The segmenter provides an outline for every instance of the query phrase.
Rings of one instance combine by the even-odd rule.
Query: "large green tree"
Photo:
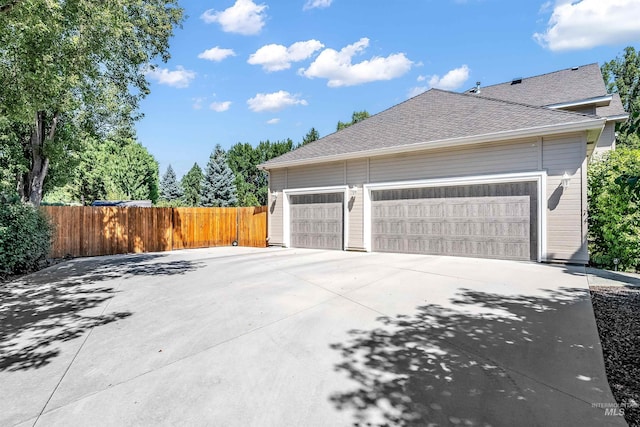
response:
[[[183,20],[183,12],[176,0],[117,0],[103,1],[81,0],[0,0],[0,133],[4,134],[0,142],[0,162],[8,162],[10,169],[2,180],[13,180],[20,196],[36,205],[40,203],[49,171],[59,170],[59,179],[65,178],[63,164],[84,146],[78,143],[78,130],[100,137],[111,131],[117,124],[134,120],[140,99],[150,92],[144,73],[158,60],[167,61],[169,41],[174,29]]]
[[[202,183],[201,196],[201,205],[208,207],[225,207],[236,206],[238,201],[235,183],[235,177],[227,162],[226,153],[218,143],[211,154]]]
[[[268,197],[268,177],[266,172],[258,169],[257,165],[288,152],[292,150],[294,146],[292,139],[271,142],[270,140],[262,141],[255,147],[248,143],[238,143],[231,147],[227,154],[228,163],[235,175],[235,181],[238,194],[238,201],[240,206],[255,206],[266,205]]]
[[[361,121],[371,116],[370,115],[366,110],[362,110],[364,111],[354,111],[352,114],[352,118],[350,122],[344,122],[338,121],[336,128],[337,131],[341,130],[352,125]]]
[[[640,133],[640,54],[633,46],[629,46],[624,49],[624,54],[602,65],[601,70],[609,93],[618,93],[622,101],[624,109],[629,113],[629,120],[619,126],[619,131],[624,134]]]
[[[160,182],[160,198],[167,202],[173,202],[180,201],[183,195],[183,191],[181,186],[178,182],[174,171],[170,164],[169,164]]]
[[[183,189],[183,200],[186,205],[192,207],[200,206],[200,198],[202,183],[204,175],[202,170],[198,164],[194,163],[193,167],[184,175],[181,181],[181,185]]]
[[[309,131],[303,138],[302,142],[300,144],[301,146],[317,140],[320,139],[320,135],[318,131],[313,127],[309,130]]]

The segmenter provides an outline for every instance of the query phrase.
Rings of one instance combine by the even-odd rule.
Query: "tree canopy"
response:
[[[198,164],[194,163],[193,167],[184,175],[181,181],[181,185],[183,190],[183,201],[186,206],[194,207],[200,205],[200,198],[202,183],[204,175],[202,170]]]
[[[619,94],[625,110],[629,113],[629,120],[622,124],[619,129],[623,134],[640,133],[640,54],[633,46],[629,46],[624,49],[624,54],[615,58],[604,64],[601,68],[604,80],[609,93],[617,93]]]
[[[183,12],[176,0],[149,1],[139,0],[97,1],[77,0],[6,0],[0,6],[0,85],[0,142],[1,162],[7,163],[11,170],[2,180],[13,179],[17,190],[23,199],[39,205],[49,171],[59,170],[59,179],[64,178],[62,163],[85,147],[86,135],[101,138],[118,127],[131,128],[130,123],[136,119],[139,100],[150,92],[144,73],[158,60],[165,61],[169,58],[169,39],[183,18]]]
[[[371,116],[370,115],[366,110],[362,110],[364,111],[354,111],[352,114],[352,119],[351,121],[346,123],[339,121],[338,122],[336,128],[337,131],[341,130],[352,125],[361,121]]]
[[[160,182],[160,198],[165,201],[170,202],[180,201],[183,195],[183,191],[180,185],[177,180],[176,175],[173,169],[170,164],[169,164]]]
[[[211,154],[202,183],[201,196],[201,205],[207,207],[225,207],[236,206],[238,201],[234,173],[229,167],[227,160],[226,153],[218,143]]]

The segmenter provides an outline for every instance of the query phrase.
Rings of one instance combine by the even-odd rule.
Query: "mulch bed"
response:
[[[633,427],[640,427],[640,288],[636,288],[617,286],[591,286],[591,295],[594,312],[602,346],[606,371],[609,384],[616,401],[623,410],[626,421]]]

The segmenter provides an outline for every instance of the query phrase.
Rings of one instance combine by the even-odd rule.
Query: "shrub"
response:
[[[50,249],[52,234],[52,227],[48,220],[42,212],[30,205],[24,204],[16,197],[0,194],[0,277],[6,277],[7,275],[25,273],[38,269]]]
[[[637,186],[637,178],[640,174],[640,149],[632,148],[621,148],[591,163],[589,167],[588,182],[589,226],[589,247],[592,263],[599,267],[614,269],[614,258],[619,260],[618,268],[627,271],[640,270],[640,193]]]

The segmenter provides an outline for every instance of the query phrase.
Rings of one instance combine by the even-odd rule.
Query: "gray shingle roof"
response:
[[[624,109],[622,102],[618,93],[614,93],[611,100],[610,105],[601,107],[596,107],[596,114],[601,117],[611,117],[618,116],[627,115],[627,113]]]
[[[537,76],[520,79],[521,83],[513,84],[508,82],[480,88],[480,95],[491,98],[499,99],[537,106],[542,106],[583,100],[608,95],[600,69],[597,63],[566,69]]]
[[[351,126],[271,160],[262,165],[267,169],[285,163],[317,159],[319,161],[327,157],[352,154],[356,157],[364,155],[369,151],[384,149],[405,149],[415,144],[469,137],[550,126],[594,121],[594,116],[521,104],[513,102],[492,99],[479,95],[470,95],[432,89]]]

